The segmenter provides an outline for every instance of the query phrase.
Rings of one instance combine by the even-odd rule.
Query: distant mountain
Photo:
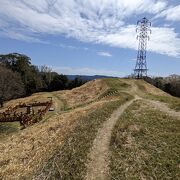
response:
[[[115,78],[117,77],[110,76],[96,75],[92,76],[84,75],[67,75],[67,76],[69,80],[73,80],[77,77],[80,77],[82,80],[89,81],[96,79],[109,78]]]

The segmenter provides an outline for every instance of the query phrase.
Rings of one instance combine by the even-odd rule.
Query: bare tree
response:
[[[49,67],[45,65],[41,66],[40,65],[40,69],[39,67],[41,73],[43,73],[44,74],[48,85],[49,85],[52,80],[52,68]]]

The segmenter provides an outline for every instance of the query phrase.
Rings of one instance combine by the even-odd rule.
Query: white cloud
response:
[[[67,75],[99,75],[114,76],[120,77],[121,75],[121,77],[125,75],[125,73],[112,70],[102,69],[97,69],[85,67],[81,68],[64,67],[52,67],[53,70],[59,73],[61,73]]]
[[[4,32],[0,33],[0,36],[5,36],[10,38],[24,41],[29,42],[34,42],[46,44],[49,42],[46,42],[35,37],[31,36],[18,32],[9,30],[10,31],[2,31]]]
[[[97,54],[100,56],[109,57],[113,57],[111,56],[113,55],[108,52],[98,52]]]
[[[68,45],[61,43],[60,42],[59,47],[64,48],[73,49],[77,50],[81,48],[80,47],[72,46],[73,45]],[[57,44],[57,46],[58,46],[58,45]]]
[[[92,0],[48,0],[33,0],[29,1],[23,0],[7,0],[5,1],[1,0],[0,11],[0,15],[1,19],[0,26],[4,26],[3,30],[0,34],[8,36],[11,38],[38,42],[38,37],[45,34],[62,35],[75,38],[82,41],[87,42],[106,44],[115,47],[137,49],[137,45],[135,29],[135,25],[127,25],[126,20],[134,15],[148,13],[156,16],[159,12],[166,13],[166,18],[171,19],[177,15],[170,13],[170,9],[168,14],[165,10],[167,9],[167,0]],[[152,36],[148,46],[151,51],[154,52],[171,56],[180,56],[180,39],[174,29],[167,27],[154,27]],[[76,49],[76,47],[71,46],[66,46],[67,48]],[[61,48],[65,45],[60,44]]]
[[[59,47],[72,50],[78,50],[83,51],[81,50],[85,51],[89,51],[90,49],[86,47],[77,46],[69,45],[62,43],[58,44],[52,44],[55,45],[57,47]],[[92,49],[91,51],[93,51]]]
[[[161,27],[152,27],[152,33],[150,36],[150,40],[147,47],[149,51],[155,52],[159,54],[164,54],[170,56],[179,57],[180,55],[180,38],[178,38],[178,35],[173,28]],[[135,26],[133,25],[129,25],[131,26],[128,26],[121,28],[119,32],[115,34],[110,34],[101,38],[99,41],[99,42],[104,43],[109,45],[118,47],[125,48],[137,49],[138,43],[138,42],[135,37],[136,37]]]
[[[154,52],[167,55],[176,57],[180,57],[180,38],[178,38],[178,35],[173,28],[168,28],[164,27],[160,28],[156,27],[157,28],[152,28],[152,36],[150,41],[149,42],[149,46],[148,44],[150,50]]]
[[[165,10],[156,16],[156,18],[160,17],[164,17],[167,19],[165,20],[174,21],[180,21],[180,5],[176,5],[178,6],[171,7],[166,10]]]

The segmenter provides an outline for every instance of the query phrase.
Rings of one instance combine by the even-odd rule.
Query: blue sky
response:
[[[89,0],[6,0],[0,0],[0,54],[15,52],[22,53],[27,55],[32,58],[32,63],[38,65],[48,65],[54,70],[60,73],[67,74],[94,75],[102,75],[125,76],[131,74],[135,66],[138,43],[136,39],[136,21],[146,16],[152,23],[152,32],[148,46],[147,62],[149,70],[148,75],[165,76],[172,74],[180,74],[180,2],[177,0]]]

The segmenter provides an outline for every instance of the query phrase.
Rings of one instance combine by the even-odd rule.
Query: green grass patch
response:
[[[2,123],[1,121],[0,126],[0,140],[6,137],[11,134],[18,132],[20,128],[20,123],[18,122],[12,122]]]
[[[77,125],[73,132],[71,132],[64,142],[61,147],[49,161],[48,165],[41,171],[39,172],[40,176],[37,177],[41,178],[43,176],[48,178],[46,179],[83,179],[86,174],[86,168],[87,158],[99,128],[100,128],[104,121],[106,121],[111,115],[113,111],[128,100],[133,99],[131,98],[133,97],[125,95],[127,96],[122,96],[120,100],[111,102],[107,102],[103,107],[99,108],[86,117],[80,120]]]
[[[124,90],[126,90],[131,87],[129,84],[118,78],[106,78],[108,79],[104,79],[104,80],[107,84],[109,88],[113,91]]]
[[[114,129],[112,135],[110,147],[111,152],[110,173],[110,179],[164,179],[172,179],[174,180],[179,179],[180,175],[180,170],[179,172],[180,164],[180,141],[179,143],[180,135],[180,121],[177,119],[169,116],[157,110],[153,110],[148,108],[142,101],[134,102],[128,109],[119,120]]]

